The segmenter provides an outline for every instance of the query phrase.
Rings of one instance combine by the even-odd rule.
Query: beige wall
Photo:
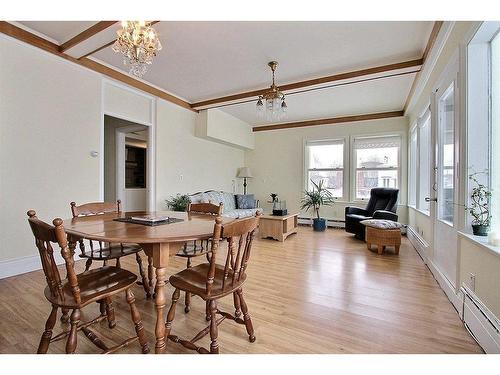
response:
[[[500,253],[493,251],[462,236],[459,236],[460,260],[460,286],[463,283],[469,285],[469,274],[475,274],[475,292],[484,304],[498,317],[500,317]]]
[[[165,199],[178,193],[192,193],[211,189],[233,191],[233,180],[236,185],[236,191],[240,190],[240,181],[236,178],[237,168],[244,165],[244,151],[230,146],[195,137],[195,124],[197,114],[168,102],[159,99],[157,103],[157,130],[156,149],[157,209],[165,209]]]
[[[0,158],[2,165],[0,172],[0,261],[37,254],[33,239],[26,220],[26,210],[35,208],[40,218],[51,221],[57,216],[70,217],[69,201],[84,202],[99,199],[99,158],[91,158],[90,151],[99,150],[101,103],[101,79],[98,75],[34,48],[0,36]]]
[[[476,274],[476,294],[496,315],[500,317],[500,297],[499,293],[500,277],[500,254],[491,251],[478,244],[474,244],[470,239],[460,236],[457,243],[458,249],[459,264],[458,275],[458,289],[464,282],[468,283],[470,273]],[[415,103],[407,114],[412,125],[429,103],[433,88],[437,83],[447,64],[476,23],[472,22],[456,22],[430,76],[428,81],[419,97],[415,99]],[[431,245],[433,241],[431,230],[432,222],[430,218],[411,208],[409,208],[409,225],[418,232]],[[463,167],[466,162],[464,153],[459,160],[459,165]],[[465,74],[462,68],[458,75]],[[432,257],[432,250],[428,253]],[[465,121],[460,123],[464,125]]]
[[[286,200],[288,211],[298,211],[301,198],[305,183],[304,170],[304,141],[309,140],[329,139],[341,137],[351,137],[355,135],[372,135],[401,133],[403,143],[401,157],[402,176],[400,198],[401,206],[397,209],[402,222],[407,222],[406,196],[406,168],[407,162],[406,143],[407,121],[405,117],[397,118],[312,127],[271,131],[255,132],[255,150],[245,152],[246,165],[251,168],[254,178],[248,181],[248,191],[255,194],[265,209],[269,211],[271,207],[266,202],[270,200],[269,193],[277,193],[280,199]],[[345,202],[338,202],[332,207],[323,207],[322,216],[329,218],[343,219],[345,206],[353,204]],[[367,202],[361,202],[359,206],[365,206]],[[351,172],[346,169],[345,173]]]

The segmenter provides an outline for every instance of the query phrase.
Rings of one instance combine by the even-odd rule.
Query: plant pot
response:
[[[325,231],[326,229],[326,219],[320,218],[321,219],[315,218],[313,220],[313,230],[316,231]]]
[[[479,236],[488,236],[489,226],[484,225],[480,225],[472,224],[473,234]]]

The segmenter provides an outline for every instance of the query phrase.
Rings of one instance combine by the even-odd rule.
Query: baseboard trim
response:
[[[38,254],[35,255],[27,256],[1,261],[0,262],[0,279],[15,276],[34,271],[41,270],[42,268],[40,258]],[[57,264],[63,264],[64,260],[60,254],[54,252],[54,258]]]
[[[463,300],[459,292],[457,295],[455,288],[442,273],[436,266],[431,259],[428,259],[427,265],[436,280],[456,310],[460,317],[461,314]]]
[[[427,253],[429,248],[429,244],[421,237],[415,229],[409,226],[407,226],[407,237],[412,245],[416,250],[419,255],[422,259],[425,265],[426,263],[427,265]]]

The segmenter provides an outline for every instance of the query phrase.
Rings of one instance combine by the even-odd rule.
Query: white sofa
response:
[[[255,216],[256,212],[263,212],[262,208],[258,207],[258,199],[256,202],[256,207],[252,208],[237,208],[236,194],[231,193],[227,192],[210,190],[210,191],[196,193],[189,196],[192,203],[209,203],[218,204],[223,203],[223,211],[222,216],[226,217],[235,218],[241,218]]]

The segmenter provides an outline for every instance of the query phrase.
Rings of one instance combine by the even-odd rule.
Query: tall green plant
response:
[[[332,193],[327,189],[323,187],[324,183],[324,180],[320,180],[319,183],[315,183],[311,178],[311,182],[314,188],[310,191],[304,191],[304,195],[301,201],[301,209],[308,211],[310,209],[314,210],[318,219],[320,219],[320,215],[319,211],[321,206],[326,206],[333,205],[334,201]]]
[[[475,186],[472,188],[470,196],[470,205],[466,206],[465,208],[470,214],[473,218],[472,224],[475,225],[489,226],[491,221],[491,213],[489,207],[490,206],[491,192],[484,184],[480,183],[477,177],[480,174],[485,174],[488,172],[475,172],[469,175],[469,179]]]

